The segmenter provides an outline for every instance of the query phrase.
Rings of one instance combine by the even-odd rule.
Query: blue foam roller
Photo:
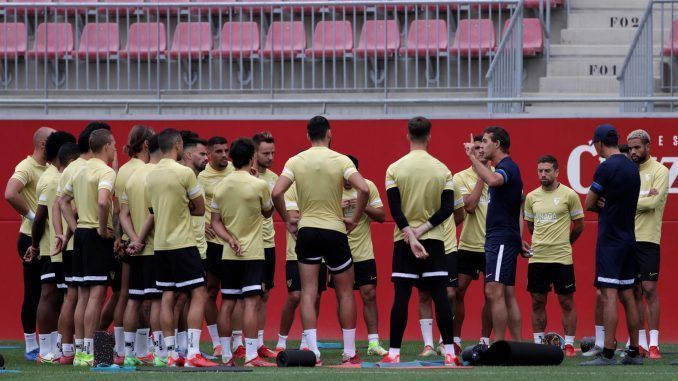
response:
[[[318,342],[317,345],[319,349],[342,349],[342,344],[338,342]]]

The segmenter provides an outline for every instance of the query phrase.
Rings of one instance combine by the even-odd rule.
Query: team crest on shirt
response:
[[[554,204],[557,205],[560,203],[561,199],[560,197],[554,197],[553,200]]]
[[[651,174],[647,173],[645,175],[646,181],[650,181],[651,179]]]

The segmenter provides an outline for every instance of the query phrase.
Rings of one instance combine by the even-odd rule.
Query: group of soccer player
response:
[[[34,132],[34,153],[18,164],[4,192],[7,200],[23,218],[17,247],[24,271],[24,299],[21,314],[28,360],[90,367],[94,361],[94,333],[113,325],[116,364],[200,367],[221,365],[274,366],[268,360],[287,348],[287,339],[298,306],[303,330],[300,348],[312,351],[322,365],[316,330],[321,295],[329,285],[335,292],[343,338],[342,366],[354,367],[362,363],[355,344],[357,314],[354,293],[359,290],[369,342],[367,354],[382,356],[382,362],[398,362],[413,285],[419,292],[419,317],[425,347],[420,356],[443,355],[447,366],[459,365],[465,295],[472,281],[484,274],[481,345],[504,339],[507,327],[513,340],[521,340],[521,315],[514,290],[518,255],[529,258],[527,288],[532,297],[532,324],[535,342],[541,343],[545,336],[547,296],[553,286],[562,310],[565,355],[573,357],[576,321],[573,297],[575,287],[572,246],[584,230],[584,210],[576,193],[558,181],[558,159],[547,154],[536,161],[540,187],[524,196],[520,169],[510,157],[510,137],[502,127],[489,127],[463,145],[471,166],[456,175],[428,152],[432,122],[420,116],[407,124],[410,152],[387,168],[385,187],[390,213],[395,224],[392,269],[394,297],[390,317],[390,349],[382,349],[378,334],[377,271],[369,224],[385,222],[386,212],[377,187],[358,172],[358,158],[331,151],[332,132],[328,119],[318,115],[307,122],[307,134],[311,147],[288,159],[279,178],[270,168],[275,156],[275,140],[268,131],[230,142],[218,135],[205,140],[194,132],[133,126],[123,149],[130,159],[118,169],[116,142],[107,123],[91,122],[76,138],[68,132],[43,127]],[[585,208],[600,214],[596,253],[596,347],[585,354],[597,356],[588,365],[613,364],[618,299],[625,306],[630,337],[622,363],[639,363],[644,350],[657,359],[659,308],[656,289],[662,215],[668,192],[668,170],[649,155],[650,137],[644,130],[633,131],[628,137],[629,157],[619,153],[617,131],[609,124],[596,128],[593,145],[606,161],[598,167]],[[268,294],[274,286],[276,249],[272,215],[276,210],[287,228],[285,277],[288,292],[280,318],[279,338],[275,350],[269,350],[263,342]],[[202,354],[199,345],[203,324],[207,327],[214,352]],[[433,344],[433,311],[441,335],[439,345]],[[648,305],[649,349],[644,328],[644,300]],[[522,240],[523,218],[532,237],[531,244]],[[458,244],[456,228],[463,225]]]

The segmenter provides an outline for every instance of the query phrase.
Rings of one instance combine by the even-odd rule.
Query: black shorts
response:
[[[40,279],[42,284],[56,284],[60,288],[65,288],[63,270],[63,262],[53,262],[49,256],[41,256],[40,259],[42,263],[42,268],[41,275]]]
[[[478,280],[480,273],[485,271],[485,256],[484,252],[475,252],[464,250],[459,250],[457,254],[458,268],[458,273],[467,275],[471,276],[473,280]]]
[[[637,242],[636,245],[635,257],[636,261],[637,271],[636,282],[644,281],[650,281],[657,282],[659,278],[660,266],[660,245],[650,242]]]
[[[205,265],[205,270],[213,275],[218,278],[220,278],[220,274],[221,266],[223,251],[223,245],[211,242],[207,242],[206,257],[204,261]]]
[[[354,269],[355,277],[354,290],[359,290],[361,286],[372,285],[377,285],[377,275],[376,262],[373,258],[366,261],[354,262]],[[328,288],[334,288],[333,276],[329,275],[328,278]]]
[[[514,286],[516,274],[517,258],[522,249],[520,243],[498,244],[486,243],[485,247],[486,251],[485,256],[486,265],[485,266],[485,283],[496,282],[509,286]]]
[[[265,267],[264,278],[263,282],[265,291],[271,290],[274,286],[274,279],[275,273],[276,259],[275,247],[274,247],[264,249],[265,257]]]
[[[130,256],[127,261],[130,267],[129,282],[129,298],[136,300],[149,300],[161,298],[162,292],[156,287],[155,266],[154,256]]]
[[[447,287],[458,288],[458,257],[457,252],[452,252],[445,255],[446,262],[447,266],[448,276],[448,283]]]
[[[527,291],[532,293],[545,294],[551,291],[551,284],[556,294],[567,295],[576,291],[574,266],[557,263],[532,263],[528,265],[528,278]]]
[[[612,244],[606,243],[599,240],[596,246],[596,277],[593,285],[598,288],[604,288],[627,289],[633,287],[637,273],[636,266],[636,258],[635,254],[636,250],[635,244],[620,244],[616,243]]]
[[[156,284],[157,289],[161,291],[175,291],[186,292],[198,287],[203,286],[205,282],[203,266],[197,246],[189,247],[171,250],[158,250],[154,251],[154,256]]]
[[[304,227],[299,230],[297,238],[295,251],[300,263],[311,264],[320,264],[323,258],[330,273],[338,274],[350,268],[353,262],[347,236],[346,234],[333,230],[309,227]]]
[[[449,280],[448,268],[444,252],[444,242],[440,240],[428,239],[420,241],[428,253],[428,258],[422,260],[415,257],[411,250],[409,245],[402,240],[395,242],[393,256],[391,282],[405,282],[415,284],[419,287],[425,289],[432,287],[447,286]]]
[[[114,252],[113,250],[114,238],[102,238],[97,232],[97,228],[77,228],[74,233],[75,243],[75,251],[81,255],[74,257],[74,263],[77,257],[81,263],[82,279],[82,284],[90,286],[99,285],[108,285],[112,279],[112,270],[114,266]],[[74,264],[74,275],[76,267]]]
[[[64,283],[67,287],[78,286],[73,282],[72,275],[72,263],[73,253],[72,249],[67,251],[62,251],[62,270],[64,278]]]
[[[263,295],[263,285],[265,273],[265,260],[222,260],[221,279],[221,290],[222,298],[231,299],[238,299],[252,296]]]
[[[111,275],[111,290],[114,292],[120,292],[122,285],[122,268],[123,262],[119,259],[114,257],[112,264]]]
[[[298,265],[298,261],[294,260],[286,260],[286,281],[288,293],[291,292],[297,292],[301,291],[301,285],[299,269]],[[321,263],[318,276],[318,293],[322,293],[322,292],[327,290],[327,269],[325,264]]]

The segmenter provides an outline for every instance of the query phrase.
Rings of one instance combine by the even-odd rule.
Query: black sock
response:
[[[604,357],[608,359],[612,359],[614,356],[615,350],[610,348],[604,348],[602,353]]]
[[[411,283],[401,282],[394,282],[394,301],[390,317],[390,335],[389,346],[392,348],[401,348],[403,335],[407,324],[409,299],[411,295],[412,287]]]
[[[639,353],[639,347],[637,346],[629,346],[628,350],[627,351],[627,355],[630,357],[636,357]]]
[[[448,299],[447,294],[446,285],[443,283],[437,287],[433,286],[430,291],[435,307],[435,311],[436,321],[443,340],[443,343],[448,345],[453,344],[453,340],[454,336],[453,331],[453,324],[454,314]]]

